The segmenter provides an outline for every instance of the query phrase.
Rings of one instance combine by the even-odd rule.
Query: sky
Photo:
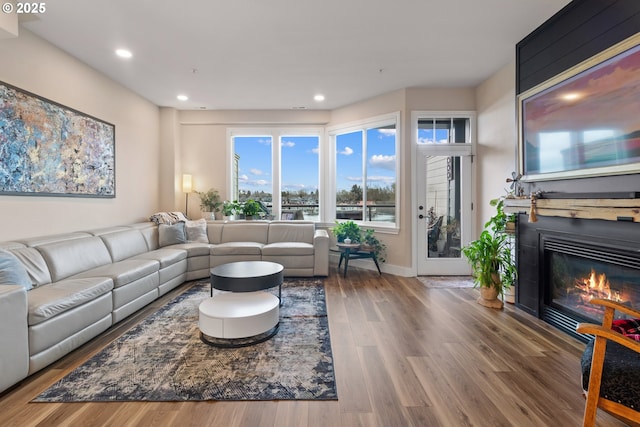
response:
[[[318,188],[319,176],[319,138],[315,136],[283,136],[281,140],[281,176],[282,190],[296,192],[302,189],[308,192],[313,192]],[[271,169],[272,157],[272,138],[268,136],[236,136],[234,140],[234,148],[239,157],[239,186],[241,190],[272,192],[273,174]],[[395,182],[395,129],[371,129],[366,131],[368,148],[367,159],[368,186],[385,187]],[[336,182],[338,191],[345,189],[349,190],[355,184],[362,186],[363,156],[363,140],[361,131],[337,136],[336,142],[337,173]]]

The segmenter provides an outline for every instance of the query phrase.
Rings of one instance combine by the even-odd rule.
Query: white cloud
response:
[[[319,154],[320,150],[319,147],[316,147],[312,149],[311,152],[315,154]]]
[[[291,141],[282,141],[281,144],[282,147],[293,147],[295,146],[295,142]]]
[[[256,182],[255,180],[255,185],[259,186],[263,186],[269,183],[267,182],[269,181],[263,180],[257,180]]]
[[[418,143],[421,144],[447,144],[448,142],[448,140],[446,139],[442,139],[437,141],[431,138],[428,138],[422,137],[418,139]]]
[[[259,176],[262,175],[264,175],[264,172],[262,170],[254,168],[253,168],[251,169],[250,170],[251,174]]]
[[[238,180],[243,182],[247,182],[249,181],[249,177],[245,174],[241,174],[243,175],[238,176]]]
[[[379,135],[380,133],[380,138],[387,136],[397,135],[396,134],[396,129],[378,129]]]
[[[346,180],[351,182],[355,182],[359,184],[363,183],[362,182],[362,177],[360,176],[350,176],[346,177]]]
[[[347,146],[346,146],[342,152],[338,153],[346,156],[348,156],[354,153],[353,149]]]
[[[395,170],[396,156],[394,155],[373,155],[370,160],[370,164],[371,166],[389,170]]]
[[[271,145],[271,139],[260,139],[259,138],[258,143],[269,146]]]

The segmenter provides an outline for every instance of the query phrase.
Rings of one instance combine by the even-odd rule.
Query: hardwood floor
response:
[[[475,302],[479,292],[474,289],[428,289],[415,278],[405,278],[352,268],[346,279],[336,273],[334,265],[330,277],[325,280],[330,329],[339,400],[335,401],[100,403],[28,403],[39,393],[185,288],[170,293],[94,340],[0,396],[0,426],[372,426],[581,426],[584,401],[580,392],[579,357],[585,345],[510,305],[501,311],[485,308]],[[625,425],[605,414],[599,414],[598,426],[620,426]]]

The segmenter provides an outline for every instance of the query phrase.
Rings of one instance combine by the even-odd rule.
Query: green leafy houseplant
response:
[[[352,243],[360,243],[362,233],[360,228],[358,224],[350,220],[341,222],[336,221],[336,225],[330,229],[336,238],[338,243],[342,243],[346,238],[350,239]]]
[[[205,192],[196,192],[200,198],[200,207],[202,211],[207,212],[219,212],[222,206],[221,198],[218,191],[214,189],[210,189]]]
[[[372,229],[367,229],[363,236],[362,243],[370,247],[375,254],[377,260],[384,263],[386,260],[386,245],[375,236],[375,231]]]
[[[239,205],[237,201],[224,201],[222,207],[222,212],[224,216],[232,216],[236,214],[239,210]]]
[[[261,209],[260,205],[256,201],[252,199],[248,199],[242,204],[241,209],[242,212],[245,216],[245,218],[252,217],[256,215],[263,210]]]
[[[512,260],[512,252],[508,236],[505,232],[505,227],[509,216],[503,212],[503,199],[494,199],[489,203],[496,208],[496,214],[484,225],[484,229],[478,239],[471,242],[462,249],[462,253],[470,262],[476,287],[493,288],[497,291],[498,295],[502,295],[504,290],[509,288],[514,282],[517,274],[516,268]]]

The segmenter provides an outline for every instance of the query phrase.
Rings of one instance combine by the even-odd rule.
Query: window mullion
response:
[[[363,215],[362,222],[368,222],[367,217],[367,154],[367,139],[368,133],[366,128],[362,132],[362,169],[363,173],[362,180],[362,199],[363,205],[362,212],[363,210]]]
[[[272,213],[275,218],[280,218],[281,206],[281,161],[282,139],[282,132],[273,131],[271,135],[273,143],[272,146]]]

